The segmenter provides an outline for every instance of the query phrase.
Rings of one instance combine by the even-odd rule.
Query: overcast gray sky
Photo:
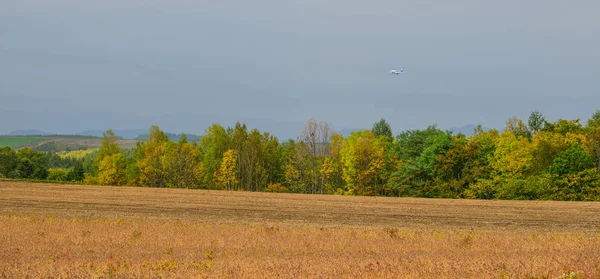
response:
[[[448,1],[360,0],[244,1],[132,1],[120,0],[84,1],[0,0],[0,134],[17,129],[35,128],[53,132],[72,133],[90,129],[148,128],[153,123],[168,131],[201,133],[211,122],[253,119],[275,134],[286,135],[286,123],[303,123],[310,117],[332,123],[335,128],[368,128],[382,116],[390,122],[395,134],[405,129],[423,128],[434,123],[443,128],[481,123],[485,126],[499,128],[512,115],[525,119],[533,109],[539,109],[549,120],[582,118],[583,123],[600,105],[598,78],[600,74],[600,1],[514,0],[496,1],[462,0]],[[404,76],[389,75],[388,70],[405,66]]]

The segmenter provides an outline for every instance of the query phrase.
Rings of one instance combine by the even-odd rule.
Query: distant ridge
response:
[[[136,139],[141,135],[146,134],[148,133],[148,129],[116,129],[118,130],[113,129],[113,131],[117,137],[125,139]],[[105,132],[108,130],[102,130],[96,129],[98,130],[87,130],[80,133],[75,134],[77,135],[88,136],[103,137]]]
[[[35,129],[23,129],[21,130],[17,130],[13,131],[6,135],[13,136],[41,136],[56,135],[56,134],[43,131]]]

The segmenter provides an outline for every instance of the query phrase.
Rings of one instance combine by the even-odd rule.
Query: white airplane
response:
[[[404,67],[403,67],[399,70],[391,70],[390,73],[395,75],[399,75],[403,73],[404,69]]]

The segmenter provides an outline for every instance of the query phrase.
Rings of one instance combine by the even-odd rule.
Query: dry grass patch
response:
[[[273,278],[557,278],[600,278],[600,231],[598,203],[470,201],[321,196],[161,189],[35,184],[1,182],[0,187],[0,278],[76,277],[95,278],[154,278],[158,277],[179,278]]]
[[[0,276],[8,278],[45,277],[148,277],[193,278],[202,277],[259,278],[282,277],[289,278],[326,277],[345,278],[349,277],[394,278],[553,278],[572,272],[590,278],[598,278],[600,274],[600,237],[570,233],[520,233],[513,231],[442,230],[431,229],[365,228],[305,226],[274,223],[237,224],[185,221],[157,221],[94,219],[48,218],[3,216],[0,221],[3,225],[0,231]]]

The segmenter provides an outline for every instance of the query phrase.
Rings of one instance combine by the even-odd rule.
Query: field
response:
[[[0,147],[6,146],[17,149],[27,147],[42,151],[56,151],[54,152],[69,150],[79,150],[95,148],[100,148],[103,139],[96,137],[74,136],[0,136]],[[138,140],[125,139],[117,140],[117,144],[124,148],[131,148],[135,147]]]
[[[13,278],[44,277],[139,277],[202,278],[206,277],[249,278],[357,278],[551,278],[571,274],[573,278],[600,278],[600,204],[589,202],[493,201],[333,196],[124,187],[90,186],[10,182],[0,182],[0,277]]]
[[[5,146],[13,148],[29,145],[34,145],[43,141],[47,139],[46,137],[32,136],[0,136],[0,147],[5,147]]]

